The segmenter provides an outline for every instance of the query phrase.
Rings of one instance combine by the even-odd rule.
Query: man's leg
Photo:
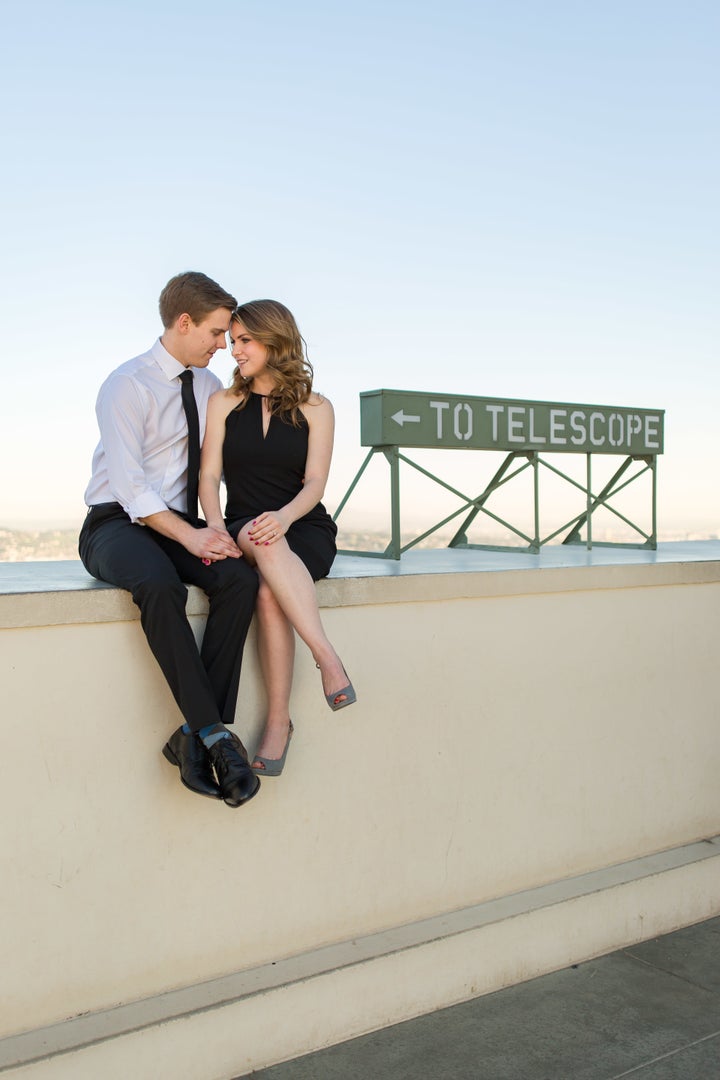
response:
[[[198,731],[207,748],[226,804],[237,808],[257,793],[259,782],[250,768],[245,748],[223,725],[232,724],[234,719],[244,644],[253,614],[258,587],[258,575],[242,558],[221,560],[207,566],[180,545],[164,537],[159,537],[158,542],[172,560],[182,580],[203,588],[209,598],[209,611],[202,643],[201,658],[215,696],[216,705],[223,722]]]
[[[217,726],[222,732],[221,715],[234,716],[242,653],[257,588],[257,577],[248,566],[214,572],[197,581],[197,566],[209,572],[222,563],[205,567],[181,546],[141,526],[133,525],[120,507],[103,507],[91,509],[80,536],[80,555],[90,574],[130,591],[141,612],[141,621],[148,640],[187,723],[175,732],[164,749],[165,756],[180,768],[183,783],[197,793],[223,797],[230,806],[239,806],[253,796],[260,786],[248,765],[243,747],[227,740],[210,752],[221,786],[216,786],[205,750],[194,733]],[[209,650],[210,673],[201,658],[185,613],[187,592],[180,577],[203,586],[211,597],[211,612],[218,611],[224,617],[212,619],[229,640],[224,639]],[[239,606],[240,629],[233,624],[234,604]],[[211,627],[211,645],[218,630]]]
[[[211,686],[219,717],[225,725],[231,725],[234,720],[244,646],[255,608],[259,580],[256,572],[243,558],[221,560],[208,566],[172,540],[159,536],[157,542],[170,557],[182,581],[199,586],[208,595],[209,611],[202,642],[200,655]]]
[[[194,731],[221,719],[214,692],[199,653],[185,610],[187,591],[170,557],[157,543],[152,530],[131,523],[129,517],[119,508],[115,515],[102,517],[107,511],[91,510],[80,535],[80,556],[88,572],[94,576],[129,591],[140,610],[142,626],[151,649],[189,727]]]

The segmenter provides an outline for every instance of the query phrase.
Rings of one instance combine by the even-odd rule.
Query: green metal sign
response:
[[[657,455],[663,452],[664,410],[475,397],[380,389],[361,393],[361,445],[370,447],[393,446],[439,449],[459,449],[641,455]]]

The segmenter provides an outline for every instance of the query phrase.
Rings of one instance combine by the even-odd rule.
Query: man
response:
[[[177,274],[162,290],[159,306],[164,331],[149,351],[120,366],[103,383],[95,406],[101,437],[93,457],[92,476],[84,497],[89,509],[80,535],[79,552],[86,569],[95,577],[130,591],[140,610],[142,628],[185,720],[163,748],[164,756],[179,768],[181,780],[190,790],[237,807],[251,799],[260,788],[241,742],[226,727],[233,723],[244,643],[255,606],[258,578],[226,531],[207,527],[197,517],[197,491],[200,443],[204,434],[208,398],[222,383],[207,367],[216,350],[226,347],[225,338],[237,300],[202,273]],[[209,597],[209,613],[200,651],[185,613],[187,593],[184,582],[200,586]]]

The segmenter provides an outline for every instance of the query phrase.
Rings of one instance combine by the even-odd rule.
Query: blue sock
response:
[[[230,732],[220,724],[211,724],[200,729],[197,733],[208,750],[218,741],[225,738],[230,738]]]
[[[221,738],[230,738],[230,732],[223,728],[217,724],[209,724],[196,732],[205,745],[208,749]],[[182,726],[182,731],[186,734],[191,734],[191,729],[186,721]]]

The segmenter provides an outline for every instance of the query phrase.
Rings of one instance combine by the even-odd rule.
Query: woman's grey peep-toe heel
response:
[[[331,694],[325,694],[326,700],[330,708],[335,711],[357,702],[356,694],[353,686],[348,677],[343,664],[343,670],[348,682],[345,687]],[[336,699],[344,697],[344,700],[339,701]],[[316,667],[319,669],[320,665],[316,663]]]
[[[252,760],[262,764],[261,768],[256,767],[255,765],[251,766],[253,772],[259,776],[267,776],[274,777],[278,776],[282,773],[287,755],[290,741],[294,730],[292,721],[290,721],[287,739],[282,756],[276,759],[269,759],[256,754]]]

